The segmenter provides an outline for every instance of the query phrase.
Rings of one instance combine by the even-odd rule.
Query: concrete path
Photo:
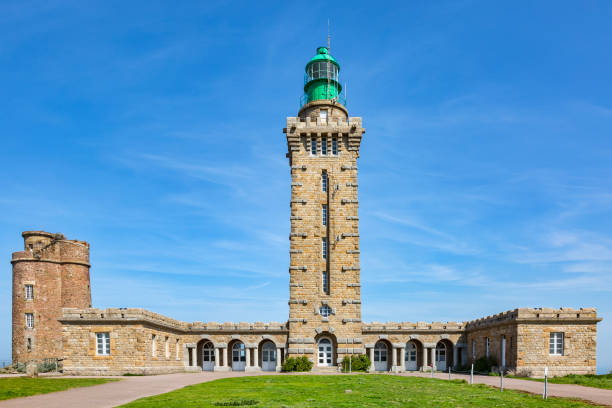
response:
[[[213,372],[204,372],[200,373],[185,373],[149,376],[119,377],[120,381],[87,387],[73,388],[68,390],[26,397],[0,401],[0,408],[44,407],[49,408],[111,408],[145,397],[164,393],[187,386],[223,378],[254,375],[269,375],[275,373]]]
[[[612,406],[612,390],[602,389],[570,384],[554,384],[548,383],[548,397],[559,397],[585,400],[599,405]],[[510,389],[522,391],[538,395],[543,395],[544,383],[542,382],[509,378],[504,378],[503,383],[504,389]],[[486,376],[474,375],[474,383],[487,385],[500,388],[500,377],[494,376]],[[413,372],[411,373],[403,373],[398,375],[405,376],[431,377],[430,373]],[[451,379],[461,379],[469,382],[469,375],[459,374],[451,374]],[[448,380],[448,374],[439,373],[435,373],[433,378],[444,379]]]
[[[223,378],[262,375],[274,375],[278,373],[268,372],[245,373],[241,372],[204,372],[202,373],[188,373],[135,377],[118,377],[121,381],[87,387],[75,388],[63,391],[22,398],[0,401],[0,408],[44,407],[49,408],[109,408],[118,406],[140,398],[164,393],[190,385]],[[612,406],[612,390],[608,390],[567,384],[549,384],[548,390],[549,396],[582,399],[596,404]],[[504,378],[504,388],[518,390],[541,395],[543,391],[543,383],[534,381]],[[499,387],[500,377],[484,376],[474,376],[474,383],[484,384]],[[397,375],[406,376],[431,377],[429,373],[403,373]],[[452,374],[450,379],[461,379],[469,381],[469,375]],[[440,379],[448,379],[448,374],[436,373],[434,377]],[[313,375],[306,373],[298,373],[302,375]],[[320,373],[326,375],[334,373]]]

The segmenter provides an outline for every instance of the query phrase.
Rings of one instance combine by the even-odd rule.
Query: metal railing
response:
[[[329,101],[330,100],[335,100],[346,108],[347,106],[347,102],[344,93],[340,93],[340,94],[334,97],[333,97],[331,91],[327,96]],[[308,100],[308,96],[307,94],[303,94],[300,98],[300,109],[305,105],[311,101]],[[324,99],[316,99],[319,100],[326,100]]]

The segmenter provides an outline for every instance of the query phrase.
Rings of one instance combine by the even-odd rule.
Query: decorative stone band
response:
[[[305,165],[295,165],[291,166],[291,168],[292,170],[297,169],[306,170],[307,168],[307,166]]]
[[[297,182],[292,182],[291,185],[293,187],[299,187],[303,186],[303,183]]]
[[[463,324],[455,322],[434,322],[430,323],[422,322],[413,323],[409,322],[385,322],[387,323],[372,322],[363,325],[362,330],[365,333],[382,333],[405,334],[428,333],[434,332],[459,333],[463,333],[464,329]]]
[[[290,287],[304,287],[303,283],[292,283],[291,282]]]
[[[307,233],[303,232],[298,232],[300,233],[292,233],[290,234],[290,238],[293,237],[300,237],[305,238],[307,237]]]
[[[345,184],[347,185],[345,186],[350,187],[358,187],[358,185],[359,184],[350,182]]]
[[[307,271],[307,266],[290,266],[289,269],[291,271],[297,270],[300,271]]]
[[[317,327],[316,326],[315,331],[317,334],[320,334],[324,331],[322,327]],[[326,332],[327,331],[333,334],[335,332],[335,328],[331,327],[327,328],[326,327]]]
[[[341,204],[358,204],[359,201],[356,199],[342,199],[341,202]]]
[[[346,318],[341,320],[343,321],[341,322],[346,323],[360,323],[361,321],[361,319],[355,318]]]
[[[360,252],[360,250],[347,250],[346,253],[349,254],[359,254]]]
[[[345,299],[341,301],[343,302],[341,303],[346,304],[360,304],[362,303],[361,300],[355,299]]]
[[[288,353],[291,354],[313,354],[314,352],[312,348],[288,348]]]
[[[89,263],[81,261],[82,260],[66,259],[58,260],[42,258],[30,257],[32,258],[17,258],[11,260],[11,264],[14,264],[22,262],[41,262],[57,264],[74,264],[88,267],[92,266]]]
[[[302,220],[302,217],[298,216],[290,216],[290,219],[293,220]]]
[[[362,338],[338,338],[337,341],[340,344],[361,344],[362,342]]]
[[[307,319],[303,318],[290,318],[288,321],[291,323],[307,323]]]
[[[315,342],[316,341],[312,338],[289,338],[288,341],[289,344],[314,344]]]
[[[303,253],[303,250],[299,249],[291,249],[289,252],[292,254],[299,254]]]
[[[342,238],[353,237],[359,237],[359,234],[357,233],[342,233]]]
[[[348,216],[347,215],[346,220],[359,220],[359,217],[357,216]]]
[[[337,351],[337,353],[342,354],[365,354],[365,349],[363,348],[338,348]]]
[[[348,282],[347,287],[359,287],[362,285],[359,283],[349,283]]]
[[[348,166],[342,165],[341,168],[341,170],[358,170],[357,166]]]
[[[360,267],[347,266],[343,266],[342,269],[343,272],[348,271],[359,271],[360,269]]]
[[[304,299],[303,300],[299,300],[293,299],[288,301],[288,304],[300,304],[307,305],[308,303],[308,301]]]
[[[298,200],[291,200],[291,204],[300,204],[304,205],[308,203],[307,202],[305,199],[302,199]]]

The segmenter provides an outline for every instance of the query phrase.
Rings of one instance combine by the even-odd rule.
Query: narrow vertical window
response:
[[[337,155],[338,153],[338,144],[337,137],[333,137],[332,140],[332,155]]]
[[[34,317],[33,313],[27,313],[25,314],[26,322],[26,327],[32,329],[30,328],[34,328]]]
[[[326,125],[328,116],[328,112],[326,109],[322,109],[321,111],[320,109],[320,115],[321,123]]]
[[[327,173],[324,171],[322,174],[321,184],[322,186],[322,190],[323,192],[327,192],[327,186],[328,182]]]
[[[97,355],[110,355],[110,333],[108,332],[102,332],[100,333],[96,333],[97,353]]]
[[[317,153],[317,142],[316,137],[312,137],[311,140],[311,153],[312,155],[316,155]]]
[[[32,351],[32,340],[31,338],[27,338],[27,351],[30,352]]]
[[[157,337],[154,333],[152,336],[151,351],[152,358],[156,356],[157,343],[156,345],[157,340]]]
[[[33,300],[34,296],[34,288],[32,284],[26,284],[25,287],[25,299],[28,300]]]
[[[170,350],[169,341],[169,337],[166,336],[165,339],[165,356],[167,359],[170,358]]]
[[[549,348],[549,353],[552,355],[563,355],[564,343],[564,334],[561,332],[556,332],[554,333],[550,333]]]
[[[322,225],[326,226],[327,225],[328,213],[327,205],[323,203],[322,208]]]
[[[328,250],[327,245],[327,238],[322,238],[322,255],[323,259],[327,259]]]
[[[489,339],[487,336],[485,339],[485,356],[488,357],[489,357],[489,348],[490,342],[489,344]]]
[[[329,274],[327,271],[323,271],[322,274],[322,282],[323,292],[328,295],[329,295],[330,289],[329,290],[330,285],[329,278]]]
[[[327,142],[327,137],[322,137],[321,142],[321,154],[323,155],[327,155],[327,147],[328,149]]]
[[[179,340],[178,338],[176,339],[175,350],[176,356],[176,360],[179,360]]]

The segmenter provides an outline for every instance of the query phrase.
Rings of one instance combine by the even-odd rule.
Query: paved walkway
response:
[[[612,406],[612,390],[602,389],[570,384],[554,384],[548,383],[548,397],[561,397],[586,400],[600,405]],[[544,383],[542,382],[509,378],[504,378],[503,383],[505,389],[512,389],[542,395],[544,388]],[[474,383],[492,386],[500,388],[500,377],[494,376],[486,376],[474,375]],[[398,375],[405,376],[431,377],[431,373],[410,372],[412,373],[403,373]],[[469,382],[469,375],[459,374],[451,374],[451,379],[462,379]],[[439,373],[435,373],[433,378],[444,379],[448,379],[448,374]]]
[[[223,378],[254,375],[268,375],[276,373],[213,372],[203,372],[201,373],[184,373],[149,376],[117,377],[120,381],[87,387],[73,388],[68,390],[26,397],[0,401],[0,408],[21,408],[28,407],[63,408],[111,408],[145,397],[164,393],[187,386]]]
[[[258,375],[276,375],[272,372],[245,373],[241,372],[204,372],[202,373],[188,373],[135,377],[120,377],[121,381],[88,387],[75,388],[63,391],[22,398],[0,401],[0,408],[44,407],[49,408],[109,408],[118,406],[140,398],[164,393],[190,385],[223,378]],[[549,384],[548,391],[549,396],[581,399],[602,405],[612,406],[612,390],[608,390],[567,384]],[[540,382],[508,378],[504,378],[504,388],[518,390],[536,394],[542,394],[544,384]],[[474,376],[474,383],[484,384],[499,387],[500,377],[484,376]],[[397,375],[406,376],[431,377],[429,373],[403,373]],[[452,374],[450,379],[461,379],[469,381],[469,375]],[[434,377],[440,379],[448,379],[448,374],[436,373]]]

